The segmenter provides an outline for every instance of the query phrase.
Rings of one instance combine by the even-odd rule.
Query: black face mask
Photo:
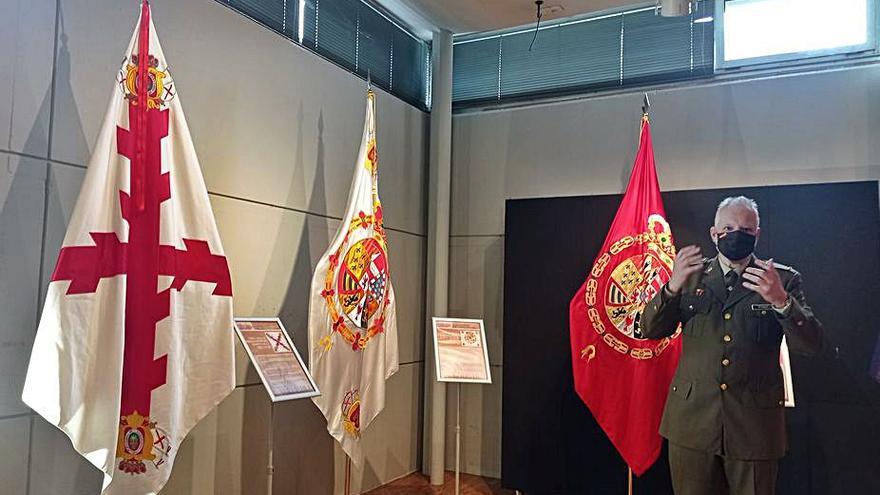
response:
[[[730,260],[735,261],[743,259],[752,254],[755,248],[756,240],[756,236],[743,231],[738,230],[717,235],[717,247],[720,253]]]

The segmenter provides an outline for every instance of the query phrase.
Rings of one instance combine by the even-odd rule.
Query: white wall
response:
[[[652,93],[652,132],[661,189],[672,190],[880,179],[880,66],[871,66],[824,73],[666,89]],[[637,146],[642,98],[641,92],[505,110],[459,114],[453,117],[453,195],[450,290],[450,316],[486,318],[491,364],[501,366],[502,352],[504,207],[505,199],[622,193],[627,180]],[[492,368],[497,378],[492,386],[466,386],[463,394],[464,414],[463,467],[467,472],[500,475],[501,383],[500,368]],[[454,394],[450,400],[449,414],[454,413]]]
[[[343,211],[363,125],[365,82],[212,0],[153,0],[153,17],[189,123],[233,276],[235,315],[280,315],[303,354],[307,355],[307,299],[313,266],[325,249]],[[94,494],[100,490],[100,474],[72,451],[66,438],[33,414],[18,400],[47,280],[51,271],[126,47],[138,15],[138,2],[111,0],[0,0],[0,295],[0,445],[0,492],[5,495]],[[398,302],[401,370],[390,381],[387,407],[365,434],[366,468],[353,474],[354,489],[366,489],[416,470],[419,464],[423,355],[427,114],[379,90],[377,98],[381,182]],[[265,490],[269,405],[257,376],[239,348],[237,389],[183,442],[166,494],[252,494]],[[343,459],[310,400],[275,406],[275,493],[341,493]]]

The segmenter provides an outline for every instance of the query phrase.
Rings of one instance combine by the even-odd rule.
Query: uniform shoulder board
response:
[[[774,261],[773,266],[778,270],[782,270],[794,273],[798,273],[797,272],[792,266],[782,264]]]

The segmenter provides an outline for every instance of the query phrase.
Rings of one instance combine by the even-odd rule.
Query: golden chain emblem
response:
[[[679,326],[675,333],[670,337],[663,338],[654,350],[654,354],[658,356],[669,346],[672,340],[677,337],[681,334],[681,327]]]
[[[586,290],[586,301],[589,306],[595,305],[596,301],[596,294],[598,286],[597,282],[594,278],[590,278],[587,283]]]
[[[630,350],[630,356],[636,359],[645,360],[652,358],[654,354],[652,350],[647,348],[634,348]]]
[[[647,360],[660,355],[680,332],[659,342],[637,339],[636,332],[641,314],[646,304],[662,287],[672,268],[675,250],[669,225],[661,215],[651,215],[648,219],[645,231],[638,234],[625,236],[617,240],[595,261],[585,286],[584,299],[588,308],[587,313],[591,326],[608,346],[618,352],[639,360]],[[611,265],[612,257],[638,246],[642,246],[637,253],[615,262],[610,274],[606,271]],[[621,338],[609,332],[606,324],[610,324],[623,334]],[[628,343],[623,335],[636,339],[637,345]],[[604,274],[609,278],[603,280],[603,288],[600,288],[599,280]],[[583,359],[586,355],[589,346],[580,352]],[[608,314],[600,313],[600,298],[604,298],[601,310]]]
[[[602,257],[597,260],[592,270],[591,275],[596,278],[600,277],[611,257],[608,253],[604,253]]]
[[[611,254],[615,255],[627,248],[630,247],[636,243],[636,238],[631,236],[627,236],[622,238],[613,244],[610,249]],[[643,237],[641,235],[637,238],[641,239]]]
[[[318,348],[326,352],[333,348],[333,334],[339,334],[353,351],[364,350],[372,338],[384,332],[385,312],[391,300],[387,262],[387,237],[383,224],[382,208],[375,187],[375,178],[377,171],[377,158],[375,137],[370,141],[364,165],[373,175],[373,197],[372,212],[361,211],[356,217],[350,220],[346,235],[334,253],[330,255],[328,269],[325,275],[324,289],[320,292],[326,303],[332,327],[331,332],[318,341]],[[360,231],[366,231],[366,236],[352,243],[350,238]]]
[[[629,346],[621,340],[609,333],[604,333],[603,339],[606,343],[617,351],[625,354],[629,351]]]
[[[597,333],[601,335],[601,334],[605,333],[605,328],[604,324],[601,320],[599,312],[594,307],[590,307],[588,311],[588,315],[593,326]]]

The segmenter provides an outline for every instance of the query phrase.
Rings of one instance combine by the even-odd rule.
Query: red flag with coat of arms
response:
[[[663,442],[658,432],[669,384],[676,369],[681,349],[679,333],[661,340],[649,340],[642,337],[639,328],[639,318],[644,307],[662,288],[670,278],[675,252],[671,230],[666,220],[655,168],[649,121],[646,115],[641,124],[640,145],[626,192],[601,249],[586,280],[570,303],[570,335],[575,389],[625,461],[637,475],[643,474],[658,458]]]
[[[145,495],[158,493],[170,476],[172,465],[189,430],[233,390],[235,384],[231,278],[199,165],[177,93],[152,23],[146,0],[115,82],[111,98],[50,282],[31,357],[22,398],[30,407],[69,436],[74,448],[104,474],[103,494]]]

